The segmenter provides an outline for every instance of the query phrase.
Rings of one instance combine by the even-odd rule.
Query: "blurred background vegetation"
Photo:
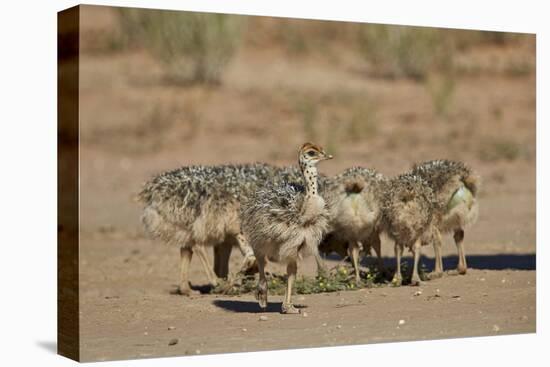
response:
[[[313,140],[326,145],[335,152],[354,150],[363,157],[374,152],[384,157],[399,147],[407,150],[419,147],[418,156],[469,157],[484,162],[534,160],[534,126],[534,89],[535,55],[534,36],[512,33],[308,20],[124,8],[90,7],[83,20],[83,53],[91,60],[102,62],[88,67],[90,87],[105,94],[118,88],[121,93],[101,108],[106,114],[97,113],[85,141],[105,143],[113,148],[138,154],[168,149],[178,142],[189,141],[203,134],[204,139],[231,134],[247,139],[268,139],[274,143],[266,146],[269,153],[262,159],[283,160],[289,157],[278,144]],[[101,96],[90,95],[91,106],[99,107]],[[524,112],[509,110],[514,103],[523,106]]]
[[[502,252],[502,243],[534,243],[536,162],[536,52],[534,35],[510,33],[250,16],[165,11],[83,5],[80,20],[81,53],[79,69],[81,183],[85,194],[82,202],[86,225],[93,228],[108,224],[132,230],[138,226],[139,208],[129,198],[150,175],[182,165],[261,161],[282,165],[295,164],[297,148],[307,140],[323,145],[335,158],[322,166],[323,173],[334,174],[355,164],[374,168],[389,176],[405,171],[416,161],[441,158],[464,160],[482,174],[484,210],[473,235],[478,242],[495,243],[495,251]],[[503,237],[501,243],[494,242],[496,231]]]
[[[423,82],[433,74],[441,74],[448,77],[454,72],[455,53],[464,51],[480,45],[505,45],[522,39],[522,35],[503,32],[487,32],[420,27],[348,23],[310,20],[280,19],[275,29],[271,29],[270,34],[260,35],[243,32],[249,19],[254,23],[258,18],[235,15],[173,11],[149,10],[130,8],[117,8],[118,32],[110,35],[107,44],[119,51],[130,48],[145,48],[156,58],[164,63],[168,74],[178,83],[219,83],[222,78],[223,69],[235,54],[244,37],[252,46],[261,47],[262,36],[272,37],[271,43],[279,43],[292,55],[304,55],[316,52],[324,54],[335,43],[343,42],[362,57],[371,74],[383,78],[410,78]],[[524,64],[527,73],[529,66]],[[251,33],[255,32],[253,23]]]
[[[155,57],[162,61],[167,69],[167,76],[176,83],[197,83],[216,84],[220,82],[223,69],[234,54],[241,40],[241,28],[243,24],[244,18],[239,16],[231,16],[220,14],[151,10],[146,11],[132,8],[118,8],[118,19],[121,31],[116,42],[121,49],[131,45],[135,47],[143,46]]]

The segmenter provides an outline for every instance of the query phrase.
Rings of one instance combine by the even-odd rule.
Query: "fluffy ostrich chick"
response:
[[[327,254],[334,252],[338,253],[341,257],[349,256],[354,266],[356,282],[360,282],[359,267],[359,255],[362,250],[369,251],[372,247],[377,254],[379,271],[383,271],[384,266],[381,256],[381,245],[380,236],[382,229],[382,204],[387,180],[383,175],[372,169],[353,167],[332,178],[326,190],[330,196],[331,226],[330,232],[323,240],[319,248],[320,252]]]
[[[434,275],[437,277],[442,275],[443,271],[441,248],[442,243],[440,233],[453,233],[458,253],[458,261],[457,270],[459,274],[465,274],[467,270],[467,265],[463,242],[465,228],[477,221],[478,211],[478,203],[477,199],[480,183],[480,178],[471,169],[461,162],[446,160],[436,160],[416,164],[410,172],[424,179],[428,184],[434,193],[436,202],[436,217],[435,224],[437,231],[434,241],[435,264]]]
[[[267,293],[268,289],[265,271],[266,260],[287,264],[287,286],[282,306],[282,313],[296,314],[300,311],[293,306],[291,299],[293,283],[296,277],[298,260],[311,254],[318,258],[318,246],[329,225],[330,214],[325,201],[318,191],[317,164],[333,157],[325,152],[323,148],[308,142],[301,147],[298,157],[299,165],[303,178],[303,185],[296,182],[285,182],[268,186],[256,193],[251,199],[243,205],[242,220],[242,228],[245,236],[253,249],[258,263],[259,273],[259,281],[257,295],[260,307],[265,310],[267,306]]]
[[[160,174],[145,184],[138,197],[145,207],[141,218],[146,230],[154,237],[160,239],[167,244],[180,247],[181,268],[180,275],[179,292],[184,295],[193,294],[188,279],[188,272],[193,253],[199,257],[210,283],[216,286],[217,277],[206,254],[205,248],[224,246],[228,243],[237,243],[245,258],[242,267],[242,271],[254,265],[255,261],[252,250],[246,241],[240,230],[240,205],[249,195],[267,182],[273,174],[273,167],[259,163],[253,164],[208,166],[190,166],[180,168]]]
[[[411,279],[411,285],[419,285],[421,280],[418,271],[421,246],[432,243],[433,235],[433,215],[435,204],[433,192],[424,180],[418,176],[408,173],[391,179],[385,194],[383,206],[383,217],[385,233],[395,242],[396,270],[393,280],[394,285],[401,285],[402,281],[401,266],[401,257],[405,246],[413,253],[414,263]]]

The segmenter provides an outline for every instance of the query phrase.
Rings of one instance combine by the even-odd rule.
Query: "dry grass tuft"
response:
[[[223,70],[236,51],[241,39],[241,31],[245,18],[240,16],[209,13],[203,13],[125,8],[120,10],[119,17],[122,31],[127,42],[139,42],[166,66],[168,81],[180,84],[194,83],[215,84],[220,84]]]
[[[521,145],[511,140],[503,139],[496,139],[488,142],[482,145],[479,151],[479,159],[486,161],[500,161],[498,160],[514,161],[522,157],[524,153]]]
[[[370,63],[375,74],[382,76],[393,78],[405,77],[423,81],[431,72],[445,71],[452,67],[452,63],[454,47],[446,38],[446,32],[435,28],[376,25],[365,25],[360,28],[358,36],[359,44],[359,49],[366,61]]]

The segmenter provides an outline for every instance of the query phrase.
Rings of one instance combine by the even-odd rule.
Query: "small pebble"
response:
[[[307,312],[302,312],[302,316],[304,317],[308,317],[308,316]]]
[[[268,319],[268,317],[264,315],[263,315],[259,317],[259,321],[267,321]]]
[[[148,334],[148,332],[144,332],[143,335],[147,336]]]
[[[342,327],[342,325],[337,325],[337,329],[341,329]]]
[[[168,344],[170,346],[172,346],[178,344],[179,340],[180,339],[175,338],[173,339],[171,339]]]
[[[414,295],[415,296],[419,296],[423,293],[421,292],[423,291],[419,290],[415,292]]]
[[[500,331],[500,327],[498,325],[494,325],[493,327],[493,331],[495,332],[499,332]]]
[[[322,326],[325,327],[327,326],[327,323],[323,323]]]
[[[485,278],[481,278],[478,280],[482,281],[485,281]]]
[[[175,327],[174,326],[170,326],[169,325],[168,330],[175,330]]]
[[[245,332],[248,330],[246,328],[242,328],[242,331]]]
[[[201,350],[198,349],[194,352],[197,354],[201,354]]]
[[[506,279],[502,279],[502,281],[500,282],[505,283],[506,281]]]
[[[402,320],[399,320],[398,324],[400,325],[404,325],[405,324],[405,320],[401,319]]]

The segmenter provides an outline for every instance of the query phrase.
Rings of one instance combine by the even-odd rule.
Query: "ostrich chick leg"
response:
[[[401,256],[403,252],[403,247],[397,243],[396,243],[394,247],[396,260],[396,269],[392,282],[395,286],[399,286],[402,284],[401,263]]]
[[[418,270],[418,265],[420,257],[421,249],[421,242],[422,241],[418,240],[414,243],[413,249],[414,257],[414,261],[412,274],[411,281],[411,286],[419,286],[421,283],[421,281]]]
[[[359,262],[359,256],[362,246],[360,242],[354,241],[350,246],[349,251],[349,255],[352,261],[353,266],[354,268],[356,285],[360,283]]]
[[[188,273],[189,267],[192,257],[193,251],[189,248],[182,246],[180,249],[181,264],[180,273],[180,283],[178,293],[182,295],[189,296],[198,292],[192,290],[189,283],[188,277]]]
[[[256,293],[256,297],[262,310],[265,311],[267,307],[268,303],[268,287],[266,278],[265,273],[265,265],[266,261],[264,257],[258,257],[257,260],[259,271],[259,279],[258,288]]]
[[[385,274],[385,268],[384,263],[382,258],[381,247],[381,243],[379,235],[374,235],[371,242],[375,252],[377,256],[378,264],[378,271],[382,273],[383,274]]]
[[[464,236],[464,230],[460,229],[455,231],[454,235],[454,239],[457,247],[458,253],[458,257],[459,259],[457,269],[458,273],[462,275],[466,274],[467,270],[467,265],[464,250],[463,244]]]
[[[319,252],[316,252],[314,256],[315,256],[316,263],[317,267],[317,275],[321,277],[325,277],[328,276],[328,269],[325,264]]]
[[[432,274],[431,273],[431,278],[440,278],[443,274],[443,266],[441,249],[442,245],[442,240],[441,235],[439,231],[437,231],[434,240],[433,245],[435,260],[435,268]]]
[[[214,286],[218,286],[218,280],[216,275],[213,269],[213,267],[209,260],[205,250],[205,247],[201,245],[194,247],[195,252],[202,264],[208,279],[209,283]]]
[[[240,234],[236,235],[236,239],[239,246],[240,251],[244,258],[239,271],[241,273],[246,273],[251,272],[255,273],[257,265],[257,261],[252,248],[251,247],[245,237],[241,232]]]
[[[297,270],[297,265],[295,261],[290,261],[287,266],[287,288],[285,294],[284,300],[282,304],[282,314],[296,314],[300,313],[300,310],[295,308],[292,303],[291,299],[292,295],[292,287],[296,276]]]
[[[232,250],[232,242],[227,240],[219,245],[214,247],[214,272],[218,278],[227,278],[229,271],[229,261]]]

